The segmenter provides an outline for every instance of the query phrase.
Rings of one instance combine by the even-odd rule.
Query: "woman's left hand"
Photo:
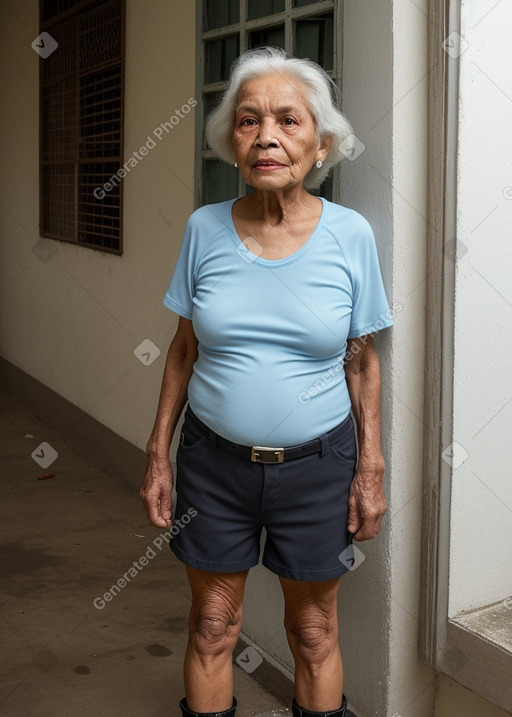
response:
[[[354,535],[354,539],[361,541],[372,539],[377,535],[381,527],[382,519],[387,507],[387,503],[383,488],[384,460],[381,449],[380,432],[380,393],[381,387],[379,362],[373,341],[373,336],[371,334],[350,340],[345,358],[345,373],[358,435],[359,458],[356,473],[351,484],[349,500],[348,531]]]
[[[380,530],[383,516],[387,508],[387,502],[383,488],[383,477],[384,469],[382,461],[382,467],[370,468],[359,467],[351,484],[349,500],[348,525],[349,532],[354,534],[354,539],[360,541],[368,540],[374,538]]]

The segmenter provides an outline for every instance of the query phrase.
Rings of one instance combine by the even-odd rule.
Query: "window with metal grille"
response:
[[[40,0],[41,34],[38,47],[42,47],[40,66],[40,236],[71,242],[106,252],[122,253],[122,184],[117,173],[123,162],[124,14],[124,0]],[[52,50],[49,54],[43,51],[45,47]]]
[[[197,0],[198,37],[202,38],[197,47],[197,89],[198,105],[196,113],[197,129],[196,136],[195,193],[197,206],[225,200],[252,191],[242,181],[237,170],[217,158],[212,149],[207,146],[204,129],[206,116],[217,103],[226,87],[232,62],[245,51],[263,45],[279,46],[295,57],[311,59],[321,65],[341,89],[342,35],[342,0]],[[339,169],[335,169],[323,184],[319,194],[329,199],[339,198]]]

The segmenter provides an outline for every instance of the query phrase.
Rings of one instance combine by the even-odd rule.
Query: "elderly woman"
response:
[[[169,349],[155,425],[147,445],[148,463],[141,494],[150,523],[160,528],[170,525],[172,476],[169,454],[171,440],[184,406],[188,402],[177,458],[176,532],[170,547],[186,567],[192,594],[189,638],[184,667],[185,697],[180,704],[183,716],[233,716],[237,705],[233,692],[232,654],[241,628],[244,588],[249,569],[259,562],[261,528],[267,529],[262,564],[279,576],[285,603],[284,625],[295,664],[293,715],[346,715],[337,624],[337,595],[341,577],[351,566],[352,541],[376,537],[387,505],[382,484],[384,465],[380,444],[380,372],[372,335],[392,322],[382,283],[372,229],[359,213],[312,195],[308,190],[319,187],[331,167],[340,161],[351,134],[350,125],[332,103],[332,81],[316,63],[289,57],[276,48],[263,48],[245,53],[234,65],[222,102],[208,120],[208,141],[224,160],[234,163],[246,183],[255,189],[252,194],[198,209],[188,221],[179,257],[164,303],[181,317]]]

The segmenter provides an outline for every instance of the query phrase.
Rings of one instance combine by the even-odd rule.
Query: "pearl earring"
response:
[[[235,168],[239,167],[238,166],[237,162],[235,162],[234,165]]]
[[[323,163],[321,160],[318,160],[316,163],[316,168],[320,169],[322,167]]]

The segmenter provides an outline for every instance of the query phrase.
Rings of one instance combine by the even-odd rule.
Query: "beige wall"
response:
[[[38,34],[37,2],[10,2],[13,13],[3,3],[2,88],[1,136],[8,139],[0,164],[3,193],[0,221],[2,260],[0,272],[1,326],[1,353],[9,360],[141,448],[151,430],[166,351],[178,319],[161,304],[171,274],[186,220],[193,208],[193,163],[194,111],[187,115],[124,179],[124,255],[120,257],[60,242],[51,242],[57,253],[44,263],[32,251],[38,240],[38,58],[30,44]],[[159,0],[144,3],[127,1],[126,54],[126,92],[125,159],[131,156],[161,122],[168,121],[174,111],[195,95],[194,4]],[[148,337],[163,352],[150,366],[143,366],[132,351]]]
[[[451,680],[440,675],[437,680],[436,704],[434,717],[507,717],[508,713],[503,711]]]

